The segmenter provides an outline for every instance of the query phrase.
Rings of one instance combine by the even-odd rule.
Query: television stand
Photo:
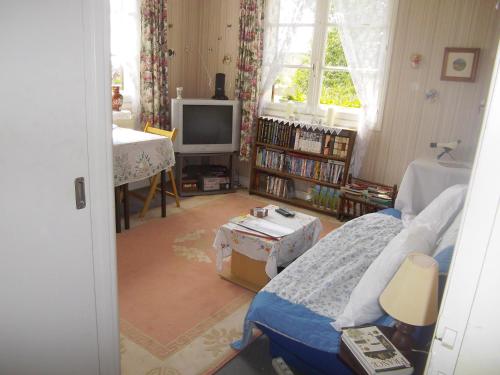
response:
[[[217,153],[175,153],[176,161],[176,178],[178,190],[182,197],[231,193],[236,191],[233,184],[233,158],[236,152],[221,152]],[[227,169],[227,173],[221,173],[210,171],[210,166],[220,166],[221,160],[225,161]],[[222,188],[214,189],[213,185],[223,181],[226,176],[229,184],[221,183]],[[204,181],[206,184],[204,190]],[[225,176],[218,176],[222,174]]]

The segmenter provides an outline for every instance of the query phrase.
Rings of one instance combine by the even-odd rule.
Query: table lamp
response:
[[[438,264],[432,257],[419,253],[410,253],[405,260],[393,278],[379,297],[379,301],[383,309],[391,316],[397,320],[396,326],[396,330],[391,339],[393,344],[402,351],[408,351],[412,349],[413,345],[413,340],[411,336],[416,326],[423,326],[430,325],[436,322],[438,310]]]

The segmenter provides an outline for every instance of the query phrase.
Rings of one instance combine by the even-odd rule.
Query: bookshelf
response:
[[[270,198],[304,208],[335,215],[340,193],[340,187],[345,185],[348,179],[351,159],[356,135],[356,131],[349,129],[316,125],[312,126],[298,122],[272,117],[260,117],[258,120],[256,136],[252,153],[250,184],[250,193]],[[300,181],[308,185],[313,185],[312,189],[313,201],[308,201],[297,198],[295,194],[295,181]]]

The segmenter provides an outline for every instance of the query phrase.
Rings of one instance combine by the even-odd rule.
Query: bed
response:
[[[272,280],[257,294],[249,308],[245,321],[243,338],[231,345],[239,350],[247,346],[252,339],[253,327],[258,328],[269,337],[271,357],[281,357],[290,365],[306,374],[351,374],[350,370],[337,358],[341,333],[332,327],[338,315],[349,300],[351,293],[367,270],[383,251],[404,229],[400,211],[393,209],[388,209],[380,212],[366,215],[349,222],[329,234]],[[438,246],[441,250],[434,249],[441,271],[446,274],[459,226],[459,216],[456,209],[446,219],[445,227],[454,230],[442,244],[444,236],[440,231]],[[383,315],[369,322],[384,326],[392,326],[395,322],[390,316]],[[417,331],[416,340],[422,339],[432,333],[432,326]]]
[[[280,287],[280,279],[288,282],[291,276],[297,283],[301,276],[296,274],[298,268],[302,268],[299,263],[294,263],[275,278],[260,292],[255,297],[247,313],[244,330],[244,337],[239,341],[233,344],[234,349],[242,349],[251,341],[253,325],[258,328],[270,338],[271,357],[281,357],[292,366],[309,374],[348,374],[352,373],[337,358],[340,341],[340,333],[334,329],[330,324],[334,319],[314,311],[319,309],[311,309],[307,303],[293,303],[276,293],[276,289]],[[361,226],[360,231],[366,230],[369,226],[372,231],[379,225],[391,225],[391,229],[383,231],[383,235],[387,236],[383,242],[381,237],[379,247],[384,247],[388,241],[398,233],[402,227],[399,210],[389,209],[377,214],[371,214],[350,222]],[[358,232],[348,233],[344,230],[331,232],[314,248],[314,252],[308,254],[312,258],[316,258],[318,252],[328,252],[332,243],[337,237],[347,235],[351,240]],[[386,315],[378,320],[377,324],[388,326],[393,325],[393,319]],[[373,241],[365,241],[365,245],[373,245]],[[374,254],[365,260],[370,263]],[[328,285],[323,285],[323,289],[328,289]],[[344,248],[339,248],[338,252],[344,251]]]

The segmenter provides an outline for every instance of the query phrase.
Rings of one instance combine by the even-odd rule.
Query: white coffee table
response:
[[[277,205],[267,205],[269,215],[262,219],[293,229],[293,233],[276,240],[244,233],[238,225],[231,223],[225,224],[218,229],[213,245],[217,254],[217,270],[222,277],[246,288],[257,292],[272,278],[278,274],[278,267],[286,266],[309,249],[318,241],[322,227],[320,220],[316,217],[297,212],[294,218],[287,218],[275,212]],[[230,267],[223,267],[224,259],[231,256],[231,262]]]

